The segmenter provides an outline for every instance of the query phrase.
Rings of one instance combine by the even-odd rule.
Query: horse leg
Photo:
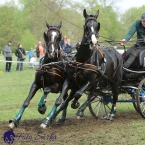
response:
[[[45,106],[47,96],[50,91],[51,93],[51,88],[50,87],[46,87],[45,89],[44,87],[44,94],[42,96],[38,105],[38,112],[41,114],[45,114],[45,113],[47,109],[46,104]]]
[[[62,110],[62,116],[54,122],[59,123],[63,123],[64,122],[66,118],[67,108],[70,100],[72,100],[76,91],[74,90],[72,91],[71,89],[71,92],[68,97],[68,94],[64,99],[64,101],[58,110],[56,111],[55,116],[56,117]]]
[[[67,111],[67,105],[62,111],[61,117],[58,119],[54,121],[59,124],[65,122]],[[60,109],[58,109],[55,113],[54,118],[54,120],[59,113],[60,113]],[[64,97],[64,102],[68,96],[68,95],[67,93]]]
[[[75,97],[73,101],[72,100],[71,108],[76,109],[80,106],[80,103],[78,101],[79,99],[82,95],[85,90],[87,90],[88,86],[89,88],[90,82],[86,82],[88,83],[85,85],[79,90],[75,93]]]
[[[12,129],[15,127],[17,127],[21,118],[23,113],[24,113],[25,108],[30,104],[30,101],[33,97],[37,91],[39,89],[37,85],[33,82],[30,89],[29,93],[27,97],[19,111],[15,117],[16,118],[14,118],[11,120],[9,120],[9,125],[8,126]]]
[[[81,105],[76,113],[76,114],[78,120],[79,118],[84,116],[84,111],[89,104],[90,103],[90,99],[88,97],[87,101],[86,101]],[[86,82],[88,83],[85,85],[79,90],[75,93],[75,98],[77,101],[88,88],[90,84],[90,82]]]
[[[59,90],[59,85],[60,84],[56,83],[50,86],[45,87],[44,90],[44,94],[42,96],[38,105],[38,112],[41,114],[45,114],[45,113],[47,109],[46,104],[45,106],[47,95],[51,92],[53,92],[53,90],[57,90],[57,87]]]
[[[116,103],[118,99],[118,97],[119,91],[118,86],[117,86],[113,84],[112,86],[111,84],[113,97],[113,102],[111,110],[109,115],[108,118],[109,119],[112,121],[114,120],[114,116],[116,112]]]
[[[57,108],[62,102],[62,100],[64,96],[67,92],[68,91],[69,83],[67,79],[66,79],[63,85],[61,94],[60,95],[56,100],[55,104],[48,115],[47,116],[47,117],[42,120],[42,124],[39,126],[45,129],[46,127],[51,125],[52,121],[53,117],[54,118]]]

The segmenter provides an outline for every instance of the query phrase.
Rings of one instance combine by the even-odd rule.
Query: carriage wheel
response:
[[[91,113],[93,116],[94,117],[97,119],[106,119],[106,118],[110,113],[112,106],[112,102],[111,104],[112,99],[111,96],[104,96],[106,97],[102,96],[96,95],[95,99],[89,104],[89,109]]]
[[[138,110],[137,103],[135,102],[133,102],[133,105],[136,111],[138,112]],[[135,99],[136,97],[136,95],[134,94],[130,96],[133,98],[131,99]]]
[[[136,99],[138,111],[143,118],[145,119],[145,79],[144,79],[139,83],[138,88],[136,95]]]

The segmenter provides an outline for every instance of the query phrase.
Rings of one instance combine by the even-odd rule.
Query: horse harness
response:
[[[105,56],[103,52],[100,48],[96,49],[95,49],[90,59],[83,63],[75,61],[72,62],[72,61],[68,63],[69,66],[75,68],[75,74],[74,72],[73,76],[75,79],[75,80],[77,84],[77,79],[78,69],[80,70],[89,71],[94,73],[98,75],[104,74],[106,66],[105,68],[106,63],[105,65],[106,61]],[[98,62],[97,61],[97,65],[92,64],[90,63],[86,63],[92,58],[93,58],[96,51],[98,51],[102,58],[103,62],[101,66],[100,67]]]
[[[44,85],[44,73],[50,74],[59,77],[57,78],[61,78],[64,82],[65,76],[66,78],[65,71],[66,71],[63,67],[59,66],[56,64],[51,63],[53,64],[49,65],[46,65],[36,69],[36,71],[37,71],[42,73],[41,78],[41,82],[44,90],[45,86]],[[62,51],[60,51],[60,54],[63,58],[63,60],[65,56],[64,55]]]

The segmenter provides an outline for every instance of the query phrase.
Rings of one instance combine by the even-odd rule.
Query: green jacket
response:
[[[145,38],[145,26],[144,28],[141,22],[141,20],[137,20],[132,26],[129,31],[124,38],[126,41],[129,41],[135,33],[136,31],[137,33],[137,39],[141,39]],[[145,45],[145,43],[143,42],[136,42],[137,45],[142,46],[140,45]]]

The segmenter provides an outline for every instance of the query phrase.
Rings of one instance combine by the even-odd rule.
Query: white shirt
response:
[[[33,62],[31,63],[36,62],[36,58],[34,57],[33,56],[30,60],[30,62]]]

